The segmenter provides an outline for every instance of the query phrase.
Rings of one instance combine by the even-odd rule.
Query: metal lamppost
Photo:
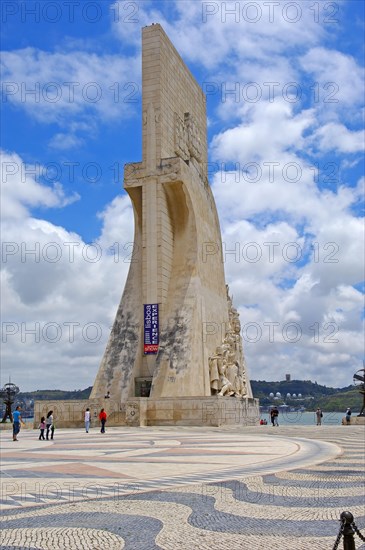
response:
[[[365,416],[365,368],[359,370],[355,373],[353,377],[353,384],[359,387],[359,391],[363,396],[363,403],[362,408],[359,415],[357,416]]]
[[[3,399],[6,406],[6,409],[1,423],[5,423],[8,415],[12,423],[13,419],[11,407],[14,402],[16,395],[20,392],[19,388],[15,384],[8,382],[10,383],[5,384],[3,388],[0,391],[0,397]]]

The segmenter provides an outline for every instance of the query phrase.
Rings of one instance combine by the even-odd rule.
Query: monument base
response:
[[[194,426],[257,425],[259,421],[259,399],[249,398],[221,397],[213,396],[209,397],[154,398],[132,398],[126,401],[125,418],[125,424],[129,426]]]
[[[123,408],[119,401],[108,398],[101,398],[99,399],[71,400],[34,401],[34,428],[38,427],[41,417],[47,415],[48,411],[52,410],[54,419],[55,428],[80,428],[85,426],[84,419],[86,409],[89,408],[91,415],[91,428],[100,427],[99,414],[102,407],[107,413],[107,426],[120,426],[125,425],[125,408]]]
[[[342,420],[342,424],[345,425],[361,425],[365,426],[365,416],[351,416],[349,424],[346,420],[346,417],[343,417]]]
[[[249,398],[221,397],[214,396],[210,397],[197,397],[163,398],[154,399],[144,397],[128,399],[125,406],[113,399],[103,399],[48,401],[36,401],[34,409],[34,428],[38,427],[41,416],[45,416],[52,409],[56,428],[79,428],[84,427],[84,414],[87,407],[91,411],[91,427],[98,427],[100,423],[98,417],[101,408],[104,408],[108,415],[107,426],[196,426],[253,425],[257,425],[259,421],[259,399]]]

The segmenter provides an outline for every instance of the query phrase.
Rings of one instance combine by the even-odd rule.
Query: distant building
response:
[[[291,374],[286,374],[285,376],[286,382],[290,382],[291,380]]]

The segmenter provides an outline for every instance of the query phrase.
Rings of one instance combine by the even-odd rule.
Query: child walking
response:
[[[39,427],[40,431],[39,440],[45,440],[44,432],[46,428],[46,425],[45,418],[43,415],[41,418],[41,423],[40,421]]]

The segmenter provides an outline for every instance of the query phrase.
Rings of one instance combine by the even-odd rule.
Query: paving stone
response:
[[[21,483],[29,483],[29,476],[10,477],[33,467],[31,446],[24,440],[24,450],[16,453],[5,462],[7,490],[1,522],[3,549],[51,550],[81,548],[89,550],[158,550],[227,549],[316,550],[332,548],[338,532],[340,513],[347,508],[351,511],[360,530],[365,533],[364,457],[362,453],[364,446],[363,430],[335,426],[319,432],[312,428],[305,430],[306,440],[299,438],[293,428],[280,427],[280,437],[266,434],[270,455],[259,473],[255,462],[240,468],[237,462],[237,441],[246,441],[245,452],[259,443],[253,427],[237,430],[204,430],[183,428],[177,433],[172,429],[116,430],[112,435],[109,449],[101,449],[97,438],[91,438],[85,451],[84,442],[78,443],[73,431],[67,433],[68,439],[74,439],[75,445],[64,445],[61,433],[59,443],[49,447],[37,464],[47,463],[51,451],[58,455],[53,464],[56,469],[67,468],[67,464],[78,464],[74,457],[87,454],[87,464],[94,469],[97,486],[82,471],[83,461],[65,477],[71,483],[85,483],[62,495],[51,489],[40,499],[37,491],[21,494]],[[291,441],[303,445],[302,466],[292,469],[290,461],[283,454],[281,469],[277,464],[274,450],[286,442],[289,450]],[[140,459],[140,478],[108,480],[109,472],[119,471],[117,462],[123,457],[127,470],[131,461]],[[164,445],[159,458],[152,453],[147,460],[144,450],[152,446]],[[232,455],[232,468],[220,467],[222,446],[228,451],[222,462],[225,467]],[[320,446],[322,441],[335,443],[338,450],[335,457],[331,447]],[[187,475],[180,474],[179,456],[184,460]],[[365,550],[365,545],[355,536],[357,550]],[[9,506],[11,483],[13,483],[13,508]],[[148,478],[148,474],[164,472],[170,474]],[[53,477],[59,484],[65,478]],[[40,476],[34,476],[34,483],[39,483]],[[318,452],[324,454],[318,464]],[[305,443],[318,441],[318,446]],[[67,448],[73,459],[67,458]],[[193,472],[198,464],[199,472]]]

